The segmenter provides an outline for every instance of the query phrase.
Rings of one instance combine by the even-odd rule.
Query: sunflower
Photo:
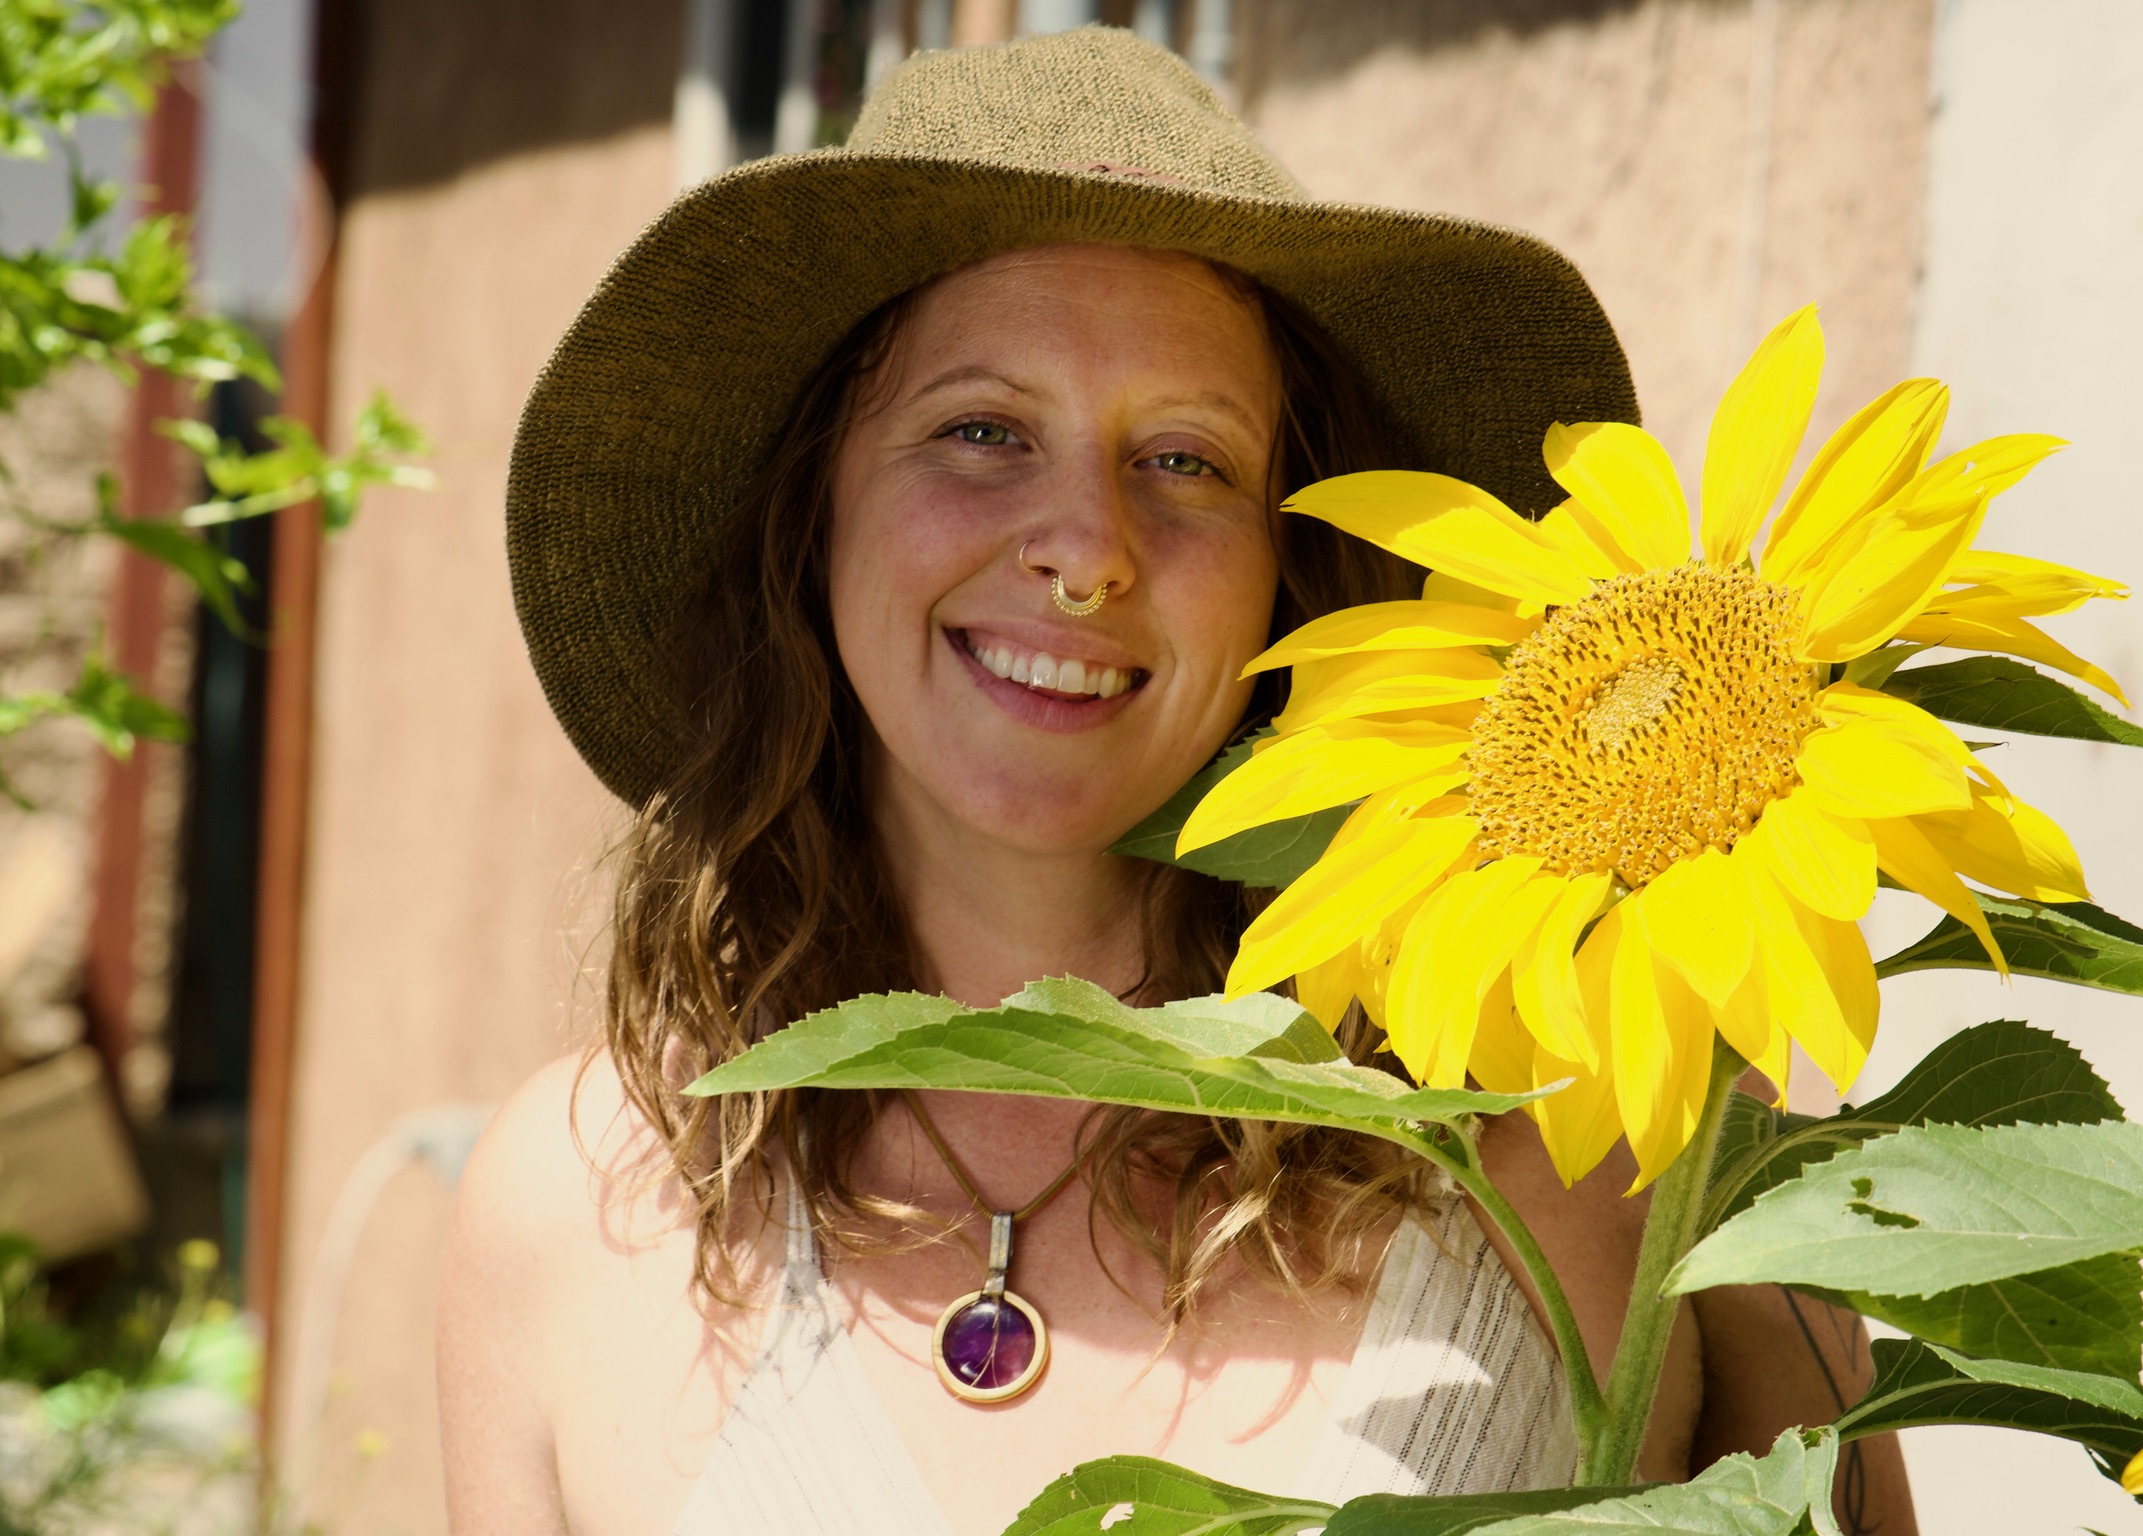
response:
[[[1931,645],[2004,652],[2055,667],[2120,697],[2115,681],[2030,622],[2125,590],[2110,580],[2046,562],[1973,548],[1989,501],[2064,444],[2045,436],[1997,437],[1930,464],[1948,393],[1933,380],[1906,381],[1855,414],[1823,447],[1772,522],[1759,560],[1751,552],[1805,435],[1823,359],[1823,338],[1811,305],[1771,331],[1724,397],[1709,429],[1694,557],[1689,506],[1661,443],[1630,424],[1554,425],[1543,446],[1548,469],[1570,497],[1535,524],[1473,485],[1427,473],[1356,473],[1308,487],[1287,504],[1431,569],[1421,600],[1353,607],[1305,625],[1255,660],[1245,674],[1291,665],[1294,687],[1273,735],[1199,804],[1179,840],[1185,852],[1253,826],[1358,801],[1324,855],[1251,924],[1228,977],[1231,996],[1294,980],[1303,1004],[1330,1025],[1357,997],[1418,1082],[1513,1091],[1569,1080],[1532,1107],[1562,1178],[1575,1183],[1625,1134],[1648,1184],[1690,1140],[1706,1090],[1716,1035],[1781,1085],[1794,1040],[1843,1092],[1863,1066],[1878,1022],[1874,967],[1858,927],[1882,873],[1966,923],[2004,971],[2000,949],[1965,881],[2044,902],[2088,899],[2075,850],[2052,820],[2018,799],[1948,726],[1879,686],[1899,659]]]

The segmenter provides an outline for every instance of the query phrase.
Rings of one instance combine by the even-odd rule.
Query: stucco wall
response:
[[[1631,357],[1647,425],[1693,470],[1716,397],[1766,327],[1803,302],[1821,303],[1831,354],[1815,429],[1821,432],[1902,375],[1907,364],[1926,138],[1930,0],[1649,0],[1555,0],[1329,4],[1314,0],[1267,0],[1246,15],[1245,109],[1272,148],[1314,194],[1455,213],[1530,230],[1566,251],[1593,282]]]
[[[319,1389],[319,1310],[331,1288],[318,1257],[335,1202],[361,1156],[405,1113],[448,1102],[494,1102],[575,1038],[570,1010],[582,943],[600,924],[599,855],[614,827],[611,805],[556,729],[524,657],[510,602],[500,517],[510,437],[522,397],[553,343],[612,256],[668,199],[672,149],[665,129],[494,161],[439,184],[359,199],[344,225],[334,384],[338,415],[382,385],[435,439],[436,490],[379,495],[329,553],[321,611],[317,754],[309,863],[278,1387],[278,1445],[303,1466]],[[393,1178],[368,1222],[338,1310],[312,1507],[338,1532],[443,1530],[431,1357],[432,1301],[450,1196],[430,1167],[413,1165]]]

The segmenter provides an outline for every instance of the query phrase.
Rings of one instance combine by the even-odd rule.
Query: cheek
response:
[[[1224,531],[1176,542],[1154,565],[1152,603],[1184,673],[1214,690],[1216,708],[1233,699],[1238,710],[1254,684],[1235,680],[1243,665],[1266,647],[1278,581],[1277,555],[1263,521],[1248,519]]]
[[[932,611],[941,597],[965,578],[979,557],[959,518],[946,516],[944,507],[917,488],[885,483],[882,477],[865,493],[837,485],[828,540],[828,596],[837,646],[853,686],[875,719],[896,688],[919,677],[933,641]]]

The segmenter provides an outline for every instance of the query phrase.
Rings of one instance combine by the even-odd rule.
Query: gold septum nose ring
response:
[[[1051,579],[1051,600],[1061,612],[1074,617],[1087,617],[1098,611],[1105,602],[1110,583],[1103,581],[1084,600],[1074,600],[1068,593],[1061,573],[1050,568],[1031,565],[1026,559],[1026,550],[1031,540],[1021,546],[1018,561],[1022,569],[1037,575],[1047,573]]]

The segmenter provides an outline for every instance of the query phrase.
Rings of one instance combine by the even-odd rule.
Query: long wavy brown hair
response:
[[[696,1285],[716,1301],[740,1302],[739,1217],[770,1219],[778,1165],[798,1180],[820,1239],[846,1252],[884,1252],[937,1239],[946,1229],[913,1208],[859,1191],[849,1178],[853,1151],[891,1096],[816,1089],[708,1098],[682,1096],[680,1086],[792,1020],[859,994],[917,987],[923,973],[868,815],[862,771],[866,722],[836,656],[826,580],[831,473],[848,422],[897,341],[920,288],[870,314],[834,349],[801,393],[756,488],[725,526],[710,582],[678,622],[676,684],[695,705],[697,743],[677,778],[643,808],[623,845],[606,1001],[607,1045],[629,1102],[661,1138],[658,1174],[675,1175],[697,1212]],[[1293,1291],[1358,1281],[1367,1268],[1364,1240],[1388,1215],[1427,1197],[1422,1165],[1368,1139],[1306,1126],[1098,1108],[1082,1127],[1091,1218],[1114,1225],[1163,1269],[1169,1330],[1188,1320],[1202,1286],[1232,1257]],[[1244,276],[1221,272],[1261,319],[1278,364],[1284,411],[1268,479],[1282,582],[1271,624],[1274,636],[1340,607],[1413,595],[1421,572],[1313,519],[1278,516],[1283,497],[1318,478],[1382,465],[1379,428],[1344,359],[1302,310]],[[1146,973],[1126,996],[1145,1003],[1218,991],[1243,928],[1269,894],[1156,863],[1139,872]],[[1348,1054],[1366,1062],[1377,1043],[1356,1008],[1338,1032]],[[1241,728],[1251,730],[1284,702],[1277,679],[1260,686]]]

